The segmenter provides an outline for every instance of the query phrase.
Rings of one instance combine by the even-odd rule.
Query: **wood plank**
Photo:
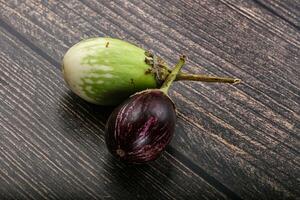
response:
[[[139,199],[170,199],[181,198],[228,199],[208,183],[169,154],[165,154],[156,162],[142,166],[127,166],[113,159],[108,153],[104,144],[103,131],[105,113],[109,113],[111,109],[92,106],[74,97],[65,86],[60,70],[56,68],[48,61],[34,52],[17,38],[9,33],[1,27],[0,32],[1,37],[0,42],[1,49],[0,54],[1,79],[0,92],[1,108],[0,125],[1,129],[0,140],[0,192],[0,198],[39,199]]]
[[[234,10],[241,15],[249,19],[255,23],[259,26],[261,25],[268,28],[269,33],[275,34],[283,40],[288,41],[291,46],[295,46],[299,47],[299,42],[298,38],[299,32],[297,28],[290,24],[287,20],[283,20],[283,19],[277,16],[275,12],[271,12],[267,9],[271,4],[266,3],[264,8],[259,2],[261,0],[248,1],[236,0],[232,1],[222,0],[224,4]],[[294,7],[298,5],[294,2],[290,1],[285,1],[291,3]]]
[[[299,1],[295,0],[282,1],[276,0],[271,0],[273,1],[267,0],[263,1],[259,0],[254,0],[255,4],[256,3],[263,8],[267,10],[274,15],[282,20],[286,22],[297,29],[300,30],[300,20],[299,22],[300,16],[300,12],[299,14],[300,6]]]
[[[46,6],[35,2],[21,5],[13,10],[6,9],[5,20],[41,48],[47,45],[45,51],[55,59],[59,60],[68,46],[83,37],[95,35],[110,35],[131,41],[149,49],[153,49],[169,61],[174,61],[179,53],[185,52],[190,56],[189,64],[207,66],[208,68],[187,66],[187,71],[202,72],[223,75],[234,75],[242,78],[246,83],[237,87],[230,87],[221,85],[193,84],[180,84],[175,86],[172,94],[181,110],[179,129],[184,130],[185,135],[176,135],[171,145],[190,158],[210,174],[243,197],[255,197],[259,195],[266,198],[271,195],[284,197],[296,195],[297,182],[294,175],[299,167],[298,153],[299,141],[295,125],[299,124],[299,81],[298,55],[297,37],[299,33],[285,25],[288,29],[288,37],[284,38],[279,25],[275,23],[276,29],[263,28],[265,21],[259,21],[243,14],[226,2],[221,3],[203,1],[199,5],[192,2],[183,3],[178,1],[173,2],[174,6],[166,1],[161,1],[159,7],[155,2],[151,3],[138,1],[123,3],[87,3],[83,4],[76,1],[71,1],[64,3],[49,2]],[[19,20],[9,19],[10,13],[15,13]],[[30,27],[33,31],[29,33],[23,31]],[[66,30],[60,30],[60,27],[70,27]],[[193,100],[182,97],[191,96]],[[89,14],[81,16],[83,12]],[[17,21],[24,20],[22,24]],[[204,133],[199,136],[197,132]],[[271,32],[272,38],[268,39]],[[70,38],[64,38],[66,34]],[[183,116],[189,116],[188,120]],[[272,52],[267,51],[272,48]]]

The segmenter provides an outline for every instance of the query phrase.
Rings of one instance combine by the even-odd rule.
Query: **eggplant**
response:
[[[159,57],[135,45],[119,39],[102,37],[96,37],[83,40],[71,47],[66,53],[63,58],[62,65],[63,74],[65,81],[71,90],[80,97],[88,102],[100,105],[117,105],[136,92],[151,88],[160,88],[167,77],[172,72],[165,61]],[[239,79],[217,77],[194,74],[188,74],[179,72],[175,80],[187,80],[211,82],[237,83]]]
[[[173,135],[176,119],[175,107],[172,101],[160,89],[153,89],[151,90],[146,90],[138,93],[129,98],[116,109],[113,112],[110,117],[106,126],[105,135],[105,141],[110,152],[121,160],[130,163],[142,163],[156,159],[170,141]]]

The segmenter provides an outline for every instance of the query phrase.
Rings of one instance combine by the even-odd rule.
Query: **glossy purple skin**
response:
[[[169,97],[159,90],[148,90],[141,92],[134,95],[121,104],[120,106],[116,108],[110,116],[106,125],[105,136],[106,145],[111,153],[123,161],[134,164],[144,163],[156,159],[170,142],[174,132],[176,117],[176,111],[173,103]]]

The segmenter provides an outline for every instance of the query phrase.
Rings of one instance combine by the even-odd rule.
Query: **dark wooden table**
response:
[[[300,159],[299,155],[300,91],[300,2],[296,0],[148,0],[113,1],[78,0],[57,1],[21,0],[1,0],[0,7],[0,109],[0,199],[209,199],[300,199]],[[114,159],[107,151],[104,141],[104,126],[112,108],[91,105],[72,94],[65,84],[61,72],[61,59],[68,48],[82,39],[94,36],[107,36],[120,38],[155,52],[171,64],[175,63],[180,53],[189,57],[185,72],[238,77],[243,80],[242,84],[234,85],[187,82],[178,82],[173,85],[170,94],[178,108],[178,121],[174,138],[164,154],[157,161],[141,166],[128,166]]]

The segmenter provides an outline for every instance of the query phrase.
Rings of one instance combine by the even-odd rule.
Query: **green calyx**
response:
[[[169,74],[161,87],[160,90],[166,94],[167,95],[168,95],[168,91],[171,85],[176,78],[178,74],[179,74],[181,69],[185,63],[186,58],[185,56],[181,56],[178,62],[175,66],[171,73]]]

